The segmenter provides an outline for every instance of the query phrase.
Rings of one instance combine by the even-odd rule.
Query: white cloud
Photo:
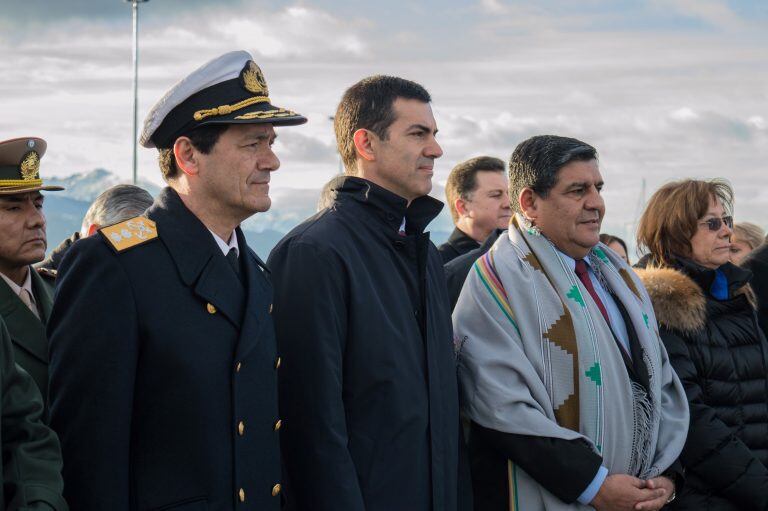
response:
[[[234,18],[220,25],[216,30],[222,37],[231,37],[239,45],[245,47],[255,47],[260,54],[271,58],[300,57],[304,58],[317,56],[326,57],[330,54],[360,56],[367,50],[367,44],[354,28],[356,23],[337,18],[326,12],[317,9],[301,6],[292,6],[266,18],[259,16],[247,16]]]
[[[648,195],[665,180],[687,176],[730,178],[736,188],[738,214],[768,225],[768,195],[753,192],[768,187],[768,102],[768,35],[747,23],[739,31],[659,29],[644,25],[622,30],[604,22],[601,29],[590,28],[601,2],[590,2],[589,12],[499,0],[482,0],[459,15],[454,11],[423,13],[396,2],[391,8],[408,20],[349,18],[346,12],[318,8],[310,0],[293,7],[274,9],[251,5],[206,7],[154,22],[149,15],[142,27],[140,119],[168,87],[208,59],[240,46],[252,52],[264,71],[274,100],[309,117],[308,125],[279,129],[276,149],[282,164],[273,181],[273,189],[319,187],[339,169],[330,116],[344,89],[367,74],[386,73],[408,77],[425,85],[432,94],[445,156],[436,162],[437,182],[444,182],[452,165],[472,156],[488,154],[507,159],[518,142],[534,134],[551,133],[578,137],[598,147],[607,184],[608,224],[620,227],[634,222],[641,179],[646,179]],[[85,20],[64,22],[23,34],[0,33],[0,139],[22,134],[41,135],[50,142],[42,171],[61,175],[102,167],[130,176],[130,25]],[[706,21],[722,17],[730,24],[736,23],[723,2],[655,1],[654,10]],[[159,181],[155,152],[139,149],[141,175]],[[597,12],[605,21],[622,13]]]
[[[480,5],[483,10],[488,12],[492,14],[499,14],[503,13],[507,10],[507,6],[504,5],[501,0],[481,0]]]
[[[741,28],[745,26],[745,22],[728,6],[727,2],[719,0],[653,0],[653,2],[658,8],[691,18],[700,20],[712,26],[721,28],[736,29]]]
[[[685,107],[675,110],[668,115],[672,120],[684,122],[699,119],[699,115],[691,109],[686,107]]]

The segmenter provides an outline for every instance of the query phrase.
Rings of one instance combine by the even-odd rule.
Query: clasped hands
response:
[[[597,494],[590,504],[598,511],[657,511],[669,502],[675,491],[675,484],[670,478],[663,476],[645,480],[622,474],[617,474],[606,477]]]

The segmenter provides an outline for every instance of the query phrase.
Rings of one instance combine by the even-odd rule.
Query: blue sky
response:
[[[287,2],[176,0],[153,0],[141,6],[140,120],[170,85],[210,58],[233,49],[248,49],[265,72],[275,102],[309,116],[307,126],[282,129],[277,149],[283,163],[274,180],[275,208],[279,207],[281,188],[318,188],[339,169],[329,117],[345,87],[370,74],[389,73],[417,80],[430,90],[445,155],[436,165],[436,182],[443,183],[454,163],[485,153],[507,159],[517,143],[534,134],[549,133],[574,136],[597,146],[606,183],[607,227],[626,236],[637,212],[642,178],[646,180],[647,195],[667,180],[684,177],[726,177],[735,185],[737,219],[768,223],[768,2],[729,2],[724,0],[572,1],[519,1],[499,0],[362,3],[343,0]],[[49,140],[49,152],[43,160],[43,172],[61,176],[102,166],[128,178],[131,159],[131,88],[130,7],[120,0],[4,1],[0,42],[0,139],[36,134]],[[140,148],[141,176],[159,181],[154,152]]]

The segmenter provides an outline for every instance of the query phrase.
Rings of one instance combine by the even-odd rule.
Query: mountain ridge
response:
[[[64,186],[64,191],[46,193],[44,209],[47,221],[48,252],[74,232],[80,230],[83,217],[91,203],[100,193],[112,186],[128,182],[107,169],[98,168],[87,172],[78,172],[65,177],[47,179],[46,184]],[[269,211],[256,214],[244,221],[241,226],[249,244],[260,257],[266,259],[274,245],[287,233],[304,220],[315,214],[317,201],[320,194],[320,189],[297,188],[280,188],[271,191],[272,205]],[[432,240],[437,244],[444,243],[453,227],[446,207],[429,227],[432,232]],[[139,180],[139,185],[155,197],[161,191],[161,187],[147,180]],[[440,197],[445,190],[440,186],[436,185],[431,195]]]

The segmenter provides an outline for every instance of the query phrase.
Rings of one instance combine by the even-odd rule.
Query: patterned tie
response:
[[[607,324],[610,326],[611,324],[606,308],[594,288],[588,273],[586,262],[582,259],[576,260],[575,271],[577,276],[587,290],[590,295],[602,314]]]
[[[228,261],[231,265],[236,274],[239,276],[240,272],[237,251],[233,246],[229,251],[226,257]]]
[[[37,308],[31,295],[27,289],[21,288],[18,296],[36,317],[39,319],[39,312]]]

